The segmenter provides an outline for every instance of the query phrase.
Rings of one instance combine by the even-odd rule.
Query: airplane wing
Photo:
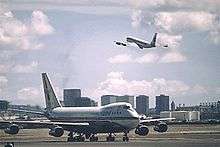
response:
[[[143,49],[143,46],[142,46],[138,44],[137,44],[140,49]]]
[[[168,121],[175,120],[175,118],[160,118],[156,119],[148,119],[140,120],[140,124],[145,125],[154,125],[162,121]]]
[[[35,114],[45,116],[45,112],[35,111],[26,110],[14,109],[8,109],[8,111],[15,112],[15,113],[18,112],[24,113]]]
[[[7,126],[11,124],[15,124],[17,125],[21,128],[28,128],[26,129],[33,128],[49,128],[54,126],[69,127],[84,127],[89,126],[89,123],[79,123],[63,122],[53,122],[48,120],[45,120],[41,121],[0,121],[0,128],[4,128],[2,129],[9,127]]]

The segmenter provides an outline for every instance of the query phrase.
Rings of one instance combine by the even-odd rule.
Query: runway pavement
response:
[[[5,142],[15,142],[15,147],[68,147],[72,146],[81,147],[106,147],[110,146],[121,147],[218,147],[220,143],[220,125],[173,125],[169,127],[168,132],[164,133],[160,133],[154,132],[151,127],[148,136],[141,137],[136,135],[132,132],[129,134],[130,140],[129,142],[122,142],[122,134],[118,134],[115,142],[105,142],[106,134],[99,135],[99,142],[94,143],[90,142],[66,142],[67,134],[64,134],[64,136],[58,138],[49,136],[48,133],[48,129],[21,130],[18,135],[10,136],[12,135],[5,134],[0,130],[0,146],[4,147]]]
[[[78,147],[218,147],[220,143],[218,140],[175,140],[165,139],[166,140],[157,139],[155,140],[144,140],[140,141],[120,142],[98,142],[94,143],[88,142],[78,143],[70,142],[59,142],[55,141],[43,142],[15,142],[15,147],[73,147],[71,146]],[[0,144],[0,145],[4,146],[4,144]]]

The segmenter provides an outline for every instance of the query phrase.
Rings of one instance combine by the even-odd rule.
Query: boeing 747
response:
[[[131,36],[126,38],[127,43],[126,41],[126,43],[117,41],[115,41],[116,45],[119,45],[126,46],[130,43],[135,43],[140,49],[147,48],[151,48],[156,47],[156,43],[157,33],[155,33],[151,42],[149,43],[144,40],[138,39],[140,38],[131,37]],[[163,47],[168,47],[168,45],[164,45]]]
[[[45,112],[42,113],[38,112],[35,114],[41,114],[47,117],[49,121],[0,121],[0,126],[4,128],[4,132],[10,134],[17,134],[23,125],[42,126],[49,128],[49,135],[56,137],[60,137],[64,134],[64,130],[69,132],[67,141],[85,141],[85,139],[89,139],[89,141],[98,141],[97,133],[104,133],[108,134],[105,141],[115,141],[115,133],[124,133],[123,137],[123,141],[129,141],[128,132],[135,128],[135,133],[139,135],[144,136],[148,134],[149,130],[147,124],[155,125],[154,130],[158,132],[166,132],[168,128],[167,124],[162,120],[169,120],[173,118],[141,120],[138,113],[133,109],[131,104],[123,102],[113,103],[108,105],[97,107],[62,107],[55,94],[51,84],[48,77],[46,73],[42,73],[43,84],[46,104]]]

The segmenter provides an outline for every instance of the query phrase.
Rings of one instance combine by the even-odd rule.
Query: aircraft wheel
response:
[[[123,139],[124,142],[128,142],[129,141],[129,137],[128,136],[124,136]]]
[[[115,141],[115,137],[113,136],[109,136],[105,139],[109,142],[114,142]]]
[[[89,138],[90,142],[97,142],[98,141],[98,137],[93,135]]]

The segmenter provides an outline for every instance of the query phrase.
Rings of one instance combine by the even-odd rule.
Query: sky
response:
[[[170,101],[175,101],[176,105],[180,104],[191,105],[197,105],[202,102],[211,102],[220,100],[220,8],[220,1],[216,0],[187,0],[122,0],[118,1],[114,0],[105,1],[101,0],[84,0],[80,1],[58,0],[4,0],[0,2],[0,98],[9,101],[14,104],[18,104],[45,105],[41,77],[42,72],[47,72],[53,85],[58,98],[62,100],[64,88],[81,88],[83,96],[88,96],[95,100],[100,102],[100,97],[105,94],[125,95],[125,94],[137,96],[142,94],[150,96],[150,107],[155,107],[155,95],[165,94],[170,96]],[[140,50],[136,45],[130,45],[126,47],[115,45],[114,41],[125,41],[127,36],[133,36],[150,42],[155,32],[158,32],[157,44],[156,48]],[[168,44],[169,48],[163,48],[163,44]]]

